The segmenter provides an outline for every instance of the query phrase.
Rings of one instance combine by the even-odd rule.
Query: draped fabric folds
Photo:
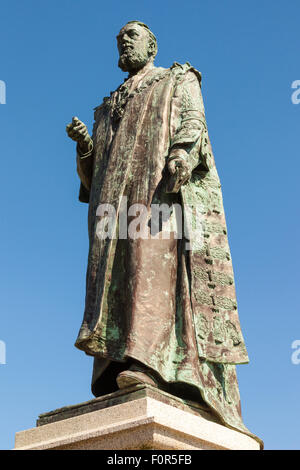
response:
[[[176,63],[169,69],[150,67],[143,73],[127,80],[96,109],[93,136],[94,150],[83,158],[78,154],[78,173],[81,179],[80,200],[89,203],[89,236],[90,246],[87,272],[86,301],[84,318],[76,343],[78,348],[95,357],[93,383],[100,383],[105,361],[122,363],[128,359],[133,359],[152,369],[168,384],[180,384],[198,391],[201,398],[218,416],[225,425],[254,437],[243,424],[235,365],[249,362],[238,316],[232,266],[220,184],[208,135],[201,92],[201,74],[188,64],[181,65]],[[133,204],[141,204],[147,209],[147,222],[151,221],[153,204],[166,204],[170,209],[170,219],[178,221],[173,207],[180,206],[183,225],[193,226],[195,213],[200,214],[202,232],[191,240],[188,232],[178,239],[173,231],[168,238],[163,238],[164,222],[156,228],[155,237],[131,239],[120,236],[120,218]],[[183,154],[193,170],[191,179],[175,195],[166,192],[169,175],[166,169],[167,156],[176,148]],[[112,228],[112,236],[107,238],[99,237],[99,206],[110,203],[116,214]]]

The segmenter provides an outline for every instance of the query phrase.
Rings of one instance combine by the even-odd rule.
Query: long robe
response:
[[[107,363],[121,363],[129,359],[135,360],[152,369],[166,383],[194,389],[225,425],[254,437],[243,424],[235,365],[249,362],[238,318],[233,272],[223,206],[221,188],[208,135],[201,91],[201,74],[188,64],[182,65],[176,63],[169,69],[150,67],[126,81],[96,109],[93,133],[93,151],[85,155],[78,155],[78,173],[81,179],[80,200],[89,203],[89,236],[90,246],[87,272],[86,301],[84,318],[76,343],[78,348],[95,357],[93,381],[93,391],[97,390]],[[131,239],[120,236],[120,217],[134,204],[144,204],[150,221],[152,203],[181,206],[183,212],[182,219],[190,228],[195,221],[195,209],[201,212],[201,233],[191,241],[189,232],[178,240],[172,231],[170,239]],[[183,185],[178,194],[169,194],[166,190],[170,176],[165,168],[170,151],[184,155],[193,171],[190,181]],[[99,207],[107,203],[114,208],[116,216],[111,227],[111,237],[99,236]],[[165,231],[163,222],[157,229],[158,237]],[[123,207],[125,195],[128,207]],[[176,218],[173,210],[169,218]]]

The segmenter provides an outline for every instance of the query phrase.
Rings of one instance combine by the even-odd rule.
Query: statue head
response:
[[[148,27],[148,26],[141,22],[137,21],[129,21],[121,30],[117,37],[117,42],[119,54],[119,60],[118,65],[122,70],[131,74],[135,73],[144,67],[148,63],[153,61],[157,52],[157,42],[155,36]]]

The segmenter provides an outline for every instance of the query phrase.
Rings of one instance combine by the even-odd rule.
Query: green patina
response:
[[[80,200],[89,204],[89,233],[90,247],[87,274],[86,303],[84,318],[76,344],[78,348],[95,357],[93,380],[93,392],[101,396],[101,387],[108,383],[108,372],[121,363],[126,368],[127,361],[137,362],[145,373],[154,374],[160,387],[182,395],[194,392],[215,414],[223,424],[252,436],[242,422],[235,365],[249,362],[241,330],[238,316],[233,273],[220,183],[208,134],[201,90],[201,74],[188,63],[183,65],[175,63],[168,69],[154,66],[153,62],[157,49],[156,38],[142,22],[131,22],[123,27],[117,38],[120,57],[119,65],[129,76],[120,87],[95,108],[95,120],[92,137],[88,133],[86,126],[76,118],[67,127],[68,135],[77,142],[77,156],[78,172],[81,181]],[[99,237],[97,208],[103,204],[110,204],[118,217],[124,195],[128,200],[129,207],[139,202],[147,208],[147,221],[151,221],[151,203],[166,204],[171,208],[175,203],[181,207],[183,220],[197,233],[189,250],[186,243],[190,236],[177,240],[149,240],[119,238],[119,224],[113,225],[114,239]],[[161,220],[156,234],[163,234],[166,221]],[[167,217],[174,220],[174,210]],[[140,222],[139,229],[148,228]]]

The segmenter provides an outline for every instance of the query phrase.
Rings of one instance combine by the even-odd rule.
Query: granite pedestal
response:
[[[64,450],[135,450],[139,449],[170,450],[209,450],[214,449],[227,450],[259,450],[258,442],[246,435],[223,426],[204,406],[178,398],[147,385],[132,387],[79,404],[62,408],[40,415],[37,421],[37,427],[16,433],[15,450],[43,450],[47,449]]]

